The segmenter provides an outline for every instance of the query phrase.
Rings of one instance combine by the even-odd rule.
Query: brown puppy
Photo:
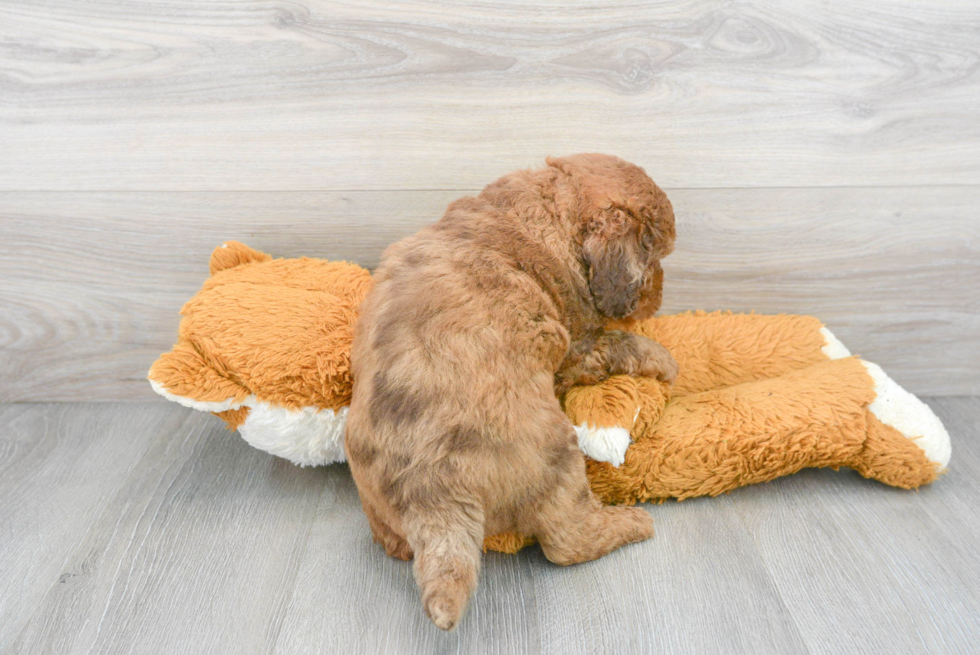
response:
[[[453,629],[476,585],[484,535],[513,530],[536,537],[549,561],[565,565],[596,559],[622,545],[652,537],[652,520],[643,508],[603,507],[591,494],[575,432],[555,394],[576,383],[594,383],[614,374],[652,375],[672,381],[678,368],[666,350],[654,341],[629,333],[602,330],[607,318],[652,316],[661,303],[662,270],[658,261],[672,251],[675,235],[673,211],[667,197],[640,168],[612,156],[585,154],[548,160],[547,168],[514,172],[487,186],[478,196],[453,201],[441,221],[387,248],[374,278],[374,287],[361,306],[352,353],[354,384],[345,443],[352,473],[375,538],[392,557],[415,558],[414,569],[426,612],[440,629]]]

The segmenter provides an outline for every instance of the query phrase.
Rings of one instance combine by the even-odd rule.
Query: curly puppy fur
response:
[[[672,381],[678,368],[666,350],[654,341],[630,333],[602,330],[607,318],[645,318],[660,308],[663,275],[659,260],[672,251],[675,235],[673,211],[667,197],[640,168],[612,156],[584,154],[547,160],[547,168],[514,172],[489,185],[477,196],[453,201],[440,221],[386,249],[373,288],[362,305],[352,351],[354,386],[346,433],[346,448],[351,470],[375,538],[392,557],[413,559],[425,611],[438,627],[448,630],[457,624],[476,585],[484,536],[511,530],[536,537],[549,561],[565,565],[596,559],[621,546],[653,536],[652,520],[643,508],[603,507],[591,493],[575,432],[556,395],[573,384],[594,383],[614,374],[648,374]]]

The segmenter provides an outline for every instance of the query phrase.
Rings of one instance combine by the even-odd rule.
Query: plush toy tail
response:
[[[905,488],[916,488],[933,480],[946,469],[951,457],[951,447],[949,435],[941,421],[923,401],[901,387],[878,366],[870,362],[861,361],[873,382],[875,399],[867,408],[868,437],[863,450],[852,466],[865,476],[893,486]]]
[[[210,271],[211,275],[246,263],[271,261],[272,256],[253,249],[237,241],[227,241],[213,251],[210,260]]]

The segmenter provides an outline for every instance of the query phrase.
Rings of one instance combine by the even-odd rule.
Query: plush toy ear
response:
[[[269,255],[253,249],[237,241],[227,241],[213,251],[210,260],[210,272],[212,276],[218,272],[238,266],[244,263],[269,261],[273,258]]]

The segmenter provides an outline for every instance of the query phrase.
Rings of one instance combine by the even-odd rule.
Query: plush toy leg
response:
[[[669,385],[650,378],[616,375],[597,385],[573,387],[564,398],[564,409],[575,427],[579,447],[590,459],[609,463],[617,467],[623,464],[627,449],[632,442],[631,433],[643,434],[647,426],[658,421],[670,395]]]
[[[939,420],[923,402],[897,385],[877,366],[854,357],[821,363],[774,378],[686,396],[662,405],[666,385],[648,379],[615,377],[597,386],[574,388],[565,404],[572,421],[598,421],[604,425],[628,425],[637,438],[620,469],[599,461],[586,460],[591,488],[604,503],[627,503],[720,494],[744,485],[766,481],[810,467],[850,467],[867,477],[895,487],[916,488],[933,480],[948,464],[950,453],[949,437]],[[534,542],[513,532],[486,538],[484,549],[513,553]]]
[[[654,339],[666,347],[679,363],[680,373],[672,389],[674,397],[775,377],[825,361],[850,356],[850,352],[819,320],[811,316],[789,315],[736,314],[728,312],[690,312],[684,314],[656,317],[632,324],[629,329]]]
[[[827,361],[774,378],[681,397],[668,404],[660,420],[641,431],[620,469],[601,462],[587,461],[592,489],[605,503],[627,503],[672,497],[680,499],[703,495],[717,495],[745,485],[769,480],[810,467],[851,467],[884,483],[913,487],[932,480],[943,463],[929,459],[915,441],[883,423],[870,409],[877,396],[875,384],[864,363],[854,358]]]

